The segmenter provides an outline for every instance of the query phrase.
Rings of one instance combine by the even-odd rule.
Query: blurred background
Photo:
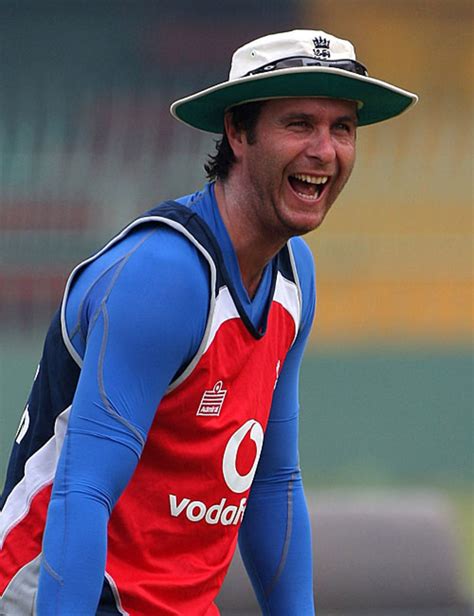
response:
[[[370,495],[366,501],[429,496],[448,510],[460,556],[459,582],[468,594],[474,586],[473,489],[473,304],[472,197],[473,10],[471,0],[199,0],[99,0],[0,0],[0,473],[3,479],[11,443],[41,354],[42,339],[71,267],[91,254],[130,219],[161,200],[192,192],[204,182],[203,161],[214,146],[214,137],[177,124],[168,114],[170,101],[225,79],[234,48],[257,36],[280,30],[304,27],[326,30],[354,42],[358,57],[373,75],[420,94],[420,104],[406,116],[359,131],[358,161],[352,179],[321,229],[307,237],[315,256],[318,280],[317,316],[301,379],[301,458],[306,485],[317,494]]]

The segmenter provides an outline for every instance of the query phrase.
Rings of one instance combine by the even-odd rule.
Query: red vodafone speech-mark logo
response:
[[[235,494],[244,492],[251,486],[259,460],[263,443],[264,434],[263,429],[259,422],[252,419],[243,424],[230,438],[225,449],[222,463],[223,475],[227,485]],[[243,519],[247,502],[247,497],[242,497],[239,504],[229,504],[226,497],[222,497],[220,501],[210,505],[198,500],[192,500],[192,497],[179,497],[174,494],[169,494],[170,515],[175,518],[183,516],[189,521],[194,523],[203,521],[210,525],[239,525]],[[237,470],[237,460],[241,446],[248,435],[254,444],[254,456],[252,465],[248,473],[242,474]],[[248,463],[249,459],[248,452],[245,456]],[[245,450],[245,444],[241,449]]]
[[[241,493],[246,491],[251,486],[256,470],[260,456],[263,443],[264,435],[263,429],[258,421],[251,419],[241,426],[230,438],[226,446],[223,458],[223,475],[227,485],[234,493]],[[249,471],[243,475],[238,472],[237,467],[237,457],[239,448],[248,433],[255,444],[255,459]]]

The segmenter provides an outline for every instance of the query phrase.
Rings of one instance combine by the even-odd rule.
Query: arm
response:
[[[300,275],[303,294],[303,317],[300,332],[285,361],[275,393],[261,457],[239,536],[239,548],[264,615],[279,616],[294,614],[300,616],[314,615],[312,575],[312,558],[310,525],[299,465],[298,450],[298,383],[301,360],[314,315],[314,276],[308,255],[303,255],[306,265]]]
[[[82,275],[71,295],[69,308],[81,307],[80,319],[86,339],[82,370],[71,411],[68,430],[61,454],[48,513],[37,602],[37,615],[62,614],[95,614],[103,583],[106,554],[107,523],[114,505],[133,474],[158,405],[172,378],[192,355],[199,344],[206,321],[209,291],[207,271],[188,242],[174,233],[161,232],[160,242],[144,242],[139,249],[114,263],[95,264]],[[97,267],[103,271],[97,278]],[[89,289],[87,297],[83,295],[84,289]]]

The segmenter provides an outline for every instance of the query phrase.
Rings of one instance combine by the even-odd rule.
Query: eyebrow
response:
[[[281,121],[284,123],[293,120],[302,120],[310,122],[315,122],[317,118],[314,114],[310,114],[305,112],[292,112],[282,116]],[[340,116],[335,119],[335,123],[345,122],[349,122],[353,124],[357,127],[358,123],[358,119],[356,115],[348,114],[346,115]]]
[[[292,112],[282,116],[281,119],[282,122],[285,122],[297,119],[299,120],[314,121],[315,117],[313,114],[310,114],[302,112]]]
[[[356,127],[358,124],[358,117],[355,115],[343,115],[345,116],[338,117],[335,122],[348,122],[353,123]]]

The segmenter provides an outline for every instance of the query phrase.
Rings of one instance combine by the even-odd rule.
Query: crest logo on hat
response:
[[[316,37],[313,39],[314,49],[314,54],[317,59],[325,60],[330,59],[331,55],[329,47],[330,44],[329,39],[322,37]]]

